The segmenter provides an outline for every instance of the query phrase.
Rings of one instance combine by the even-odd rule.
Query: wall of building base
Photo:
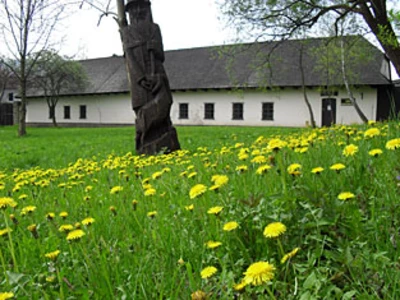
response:
[[[174,102],[171,109],[171,118],[174,125],[204,125],[227,126],[274,126],[303,127],[310,123],[310,116],[304,101],[301,89],[291,88],[269,90],[264,92],[252,90],[239,92],[225,91],[199,91],[177,92],[173,93]],[[134,125],[135,115],[131,108],[130,95],[126,94],[71,97],[62,97],[56,108],[56,118],[58,123],[63,126],[109,126]],[[27,124],[37,126],[47,124],[51,125],[52,121],[49,117],[49,110],[44,98],[36,98],[28,100],[27,111]],[[336,123],[344,124],[362,123],[353,106],[348,104],[344,99],[348,98],[346,90],[339,90],[337,95],[333,97],[336,101]],[[361,109],[369,120],[375,120],[377,105],[377,90],[368,86],[354,90],[354,94]],[[318,88],[308,88],[307,92],[313,111],[317,127],[322,125],[322,101],[323,97]],[[263,103],[272,103],[273,111],[272,120],[262,120],[262,109]],[[239,120],[233,120],[233,103],[243,103],[243,118]],[[205,119],[205,103],[212,103],[214,110],[214,119]],[[180,104],[188,104],[188,118],[180,118]],[[85,106],[86,113],[85,118],[80,118],[80,106]],[[70,113],[69,118],[65,118],[65,107],[69,107]]]

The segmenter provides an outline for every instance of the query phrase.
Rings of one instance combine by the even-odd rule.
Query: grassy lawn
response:
[[[28,135],[22,138],[17,137],[17,127],[13,126],[0,127],[0,169],[22,169],[39,166],[45,168],[60,168],[81,158],[90,158],[94,156],[104,158],[112,153],[120,155],[135,151],[134,138],[135,132],[133,127],[97,128],[28,128]],[[222,145],[231,143],[233,134],[250,141],[262,134],[281,133],[287,133],[302,129],[287,128],[244,127],[178,127],[177,129],[182,149],[194,150],[198,147],[206,145],[214,148]]]
[[[13,296],[18,299],[397,299],[400,294],[400,207],[399,203],[400,175],[400,128],[398,123],[389,123],[314,129],[223,127],[177,127],[182,150],[168,155],[144,157],[134,155],[134,128],[28,128],[28,137],[17,138],[15,127],[0,127],[0,300]]]

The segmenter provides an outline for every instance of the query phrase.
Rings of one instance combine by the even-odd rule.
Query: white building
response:
[[[310,115],[304,100],[303,83],[318,126],[328,126],[332,123],[350,124],[362,122],[349,101],[349,97],[341,79],[324,69],[316,63],[315,50],[323,44],[327,44],[328,39],[313,39],[305,41],[301,40],[286,41],[281,43],[271,42],[167,51],[165,65],[174,99],[171,114],[173,125],[292,126],[307,126],[310,122]],[[88,75],[90,85],[83,91],[65,91],[56,106],[56,117],[58,124],[65,126],[134,125],[135,118],[131,105],[128,81],[123,57],[113,57],[94,59],[81,61]],[[354,95],[361,109],[370,121],[389,117],[392,97],[390,93],[392,85],[388,61],[383,54],[364,39],[350,36],[349,40],[359,39],[372,59],[348,64],[351,84]],[[27,109],[27,123],[31,125],[52,125],[46,100],[37,91],[30,94]],[[300,49],[304,58],[300,64]],[[303,68],[304,79],[301,77],[301,64]]]

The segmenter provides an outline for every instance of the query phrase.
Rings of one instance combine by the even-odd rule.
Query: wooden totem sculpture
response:
[[[168,79],[163,65],[164,59],[164,52],[161,34],[159,26],[153,22],[151,10],[151,4],[149,0],[129,0],[124,7],[124,0],[119,0],[119,23],[124,51],[125,60],[129,77],[131,94],[132,106],[136,116],[136,150],[138,154],[147,154],[151,155],[163,152],[169,152],[180,149],[179,143],[176,131],[171,122],[170,113],[171,106],[173,101]],[[129,16],[129,25],[126,19],[126,11]]]

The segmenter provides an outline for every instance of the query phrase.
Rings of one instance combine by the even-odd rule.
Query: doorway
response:
[[[336,123],[336,99],[334,98],[323,98],[322,101],[322,120],[321,125],[324,126],[331,126],[331,125]]]

